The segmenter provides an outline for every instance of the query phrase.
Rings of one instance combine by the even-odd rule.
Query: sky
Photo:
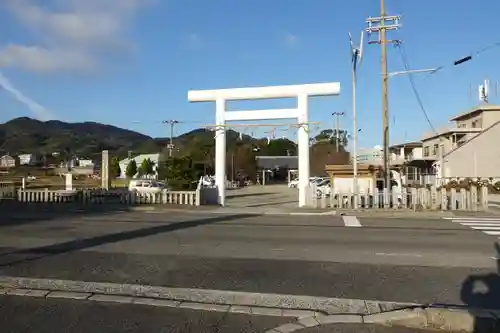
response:
[[[312,127],[313,133],[334,126],[333,112],[345,112],[340,126],[352,134],[351,64],[348,32],[352,33],[356,42],[366,26],[366,17],[380,15],[380,2],[375,0],[71,0],[0,0],[0,19],[4,27],[0,36],[0,111],[0,122],[24,116],[73,122],[96,121],[135,130],[156,137],[168,135],[168,127],[161,121],[171,119],[181,121],[175,128],[176,134],[215,123],[214,103],[189,103],[186,96],[189,90],[331,82],[341,82],[340,96],[313,98],[310,103],[310,121],[320,123]],[[492,82],[500,81],[500,47],[493,47],[460,66],[453,66],[454,61],[500,41],[495,23],[500,7],[499,0],[418,0],[386,0],[387,14],[402,14],[401,29],[389,33],[390,39],[402,40],[411,69],[444,68],[433,74],[414,74],[413,79],[434,128],[446,127],[451,117],[479,104],[477,86],[487,77]],[[364,60],[358,70],[358,145],[363,148],[381,144],[382,126],[380,45],[364,44]],[[421,139],[431,128],[416,99],[407,74],[389,79],[389,116],[391,144]],[[286,99],[229,103],[230,110],[294,107],[297,101]],[[264,120],[256,123],[273,126],[233,128],[257,136],[265,136],[274,126],[295,121]],[[402,71],[404,67],[399,48],[388,45],[389,72]],[[296,139],[295,128],[277,126],[276,135]],[[500,104],[500,97],[492,92],[490,102]],[[377,36],[365,36],[365,41],[374,40]]]

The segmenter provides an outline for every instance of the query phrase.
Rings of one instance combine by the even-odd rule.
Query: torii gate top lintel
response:
[[[218,99],[227,101],[238,100],[276,99],[277,98],[292,98],[300,95],[313,96],[335,96],[340,94],[340,82],[331,82],[329,83],[308,84],[298,85],[266,86],[262,87],[251,87],[210,90],[193,90],[188,92],[188,100],[191,102],[212,102],[218,100]]]

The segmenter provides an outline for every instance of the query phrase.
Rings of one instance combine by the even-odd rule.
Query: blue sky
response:
[[[214,122],[214,106],[210,104],[188,104],[187,90],[339,81],[341,85],[341,96],[315,99],[311,102],[310,120],[321,122],[321,128],[333,126],[332,111],[345,111],[341,126],[351,131],[351,83],[348,32],[352,32],[357,39],[360,31],[366,27],[365,18],[379,15],[379,1],[365,0],[210,0],[6,0],[0,7],[0,18],[5,28],[0,35],[0,67],[12,86],[39,104],[33,112],[4,90],[0,95],[0,122],[21,116],[39,117],[43,115],[66,121],[96,121],[136,130],[154,136],[166,136],[167,129],[160,120],[173,119],[184,121],[175,130],[182,132]],[[453,0],[386,0],[387,14],[403,14],[400,32],[389,33],[392,39],[403,39],[411,68],[418,69],[448,65],[435,75],[420,74],[413,77],[434,126],[444,127],[451,116],[478,104],[476,91],[469,98],[469,85],[478,86],[486,76],[492,81],[500,80],[500,47],[491,49],[463,66],[452,67],[453,61],[492,43],[500,41],[495,24],[500,7],[498,0],[457,1]],[[359,71],[358,100],[359,145],[365,147],[381,143],[380,48],[376,45],[365,45],[365,59]],[[398,76],[390,80],[390,109],[391,143],[420,139],[430,128],[417,103],[406,76]],[[293,100],[231,103],[229,107],[240,109],[293,106]],[[403,70],[403,64],[397,49],[389,47],[389,71]],[[294,139],[292,130],[278,132]],[[253,134],[264,136],[264,127]],[[500,98],[492,96],[491,101],[500,103]]]

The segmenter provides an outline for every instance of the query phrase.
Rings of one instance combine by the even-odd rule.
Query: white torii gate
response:
[[[284,119],[297,118],[298,124],[298,155],[299,177],[299,208],[307,205],[307,192],[310,176],[308,115],[308,98],[314,96],[332,96],[340,94],[340,82],[330,83],[258,87],[188,91],[188,98],[189,102],[216,102],[216,132],[215,181],[218,191],[218,202],[221,206],[225,206],[226,168],[226,122],[233,121]],[[276,109],[241,111],[226,111],[226,101],[243,100],[274,99],[276,98],[297,98],[297,107],[290,109]]]

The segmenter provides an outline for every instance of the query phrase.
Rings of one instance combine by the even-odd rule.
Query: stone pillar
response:
[[[299,190],[299,207],[303,207],[307,206],[307,200],[310,189],[310,148],[309,144],[308,105],[308,95],[302,94],[297,97],[297,108],[299,113],[298,120],[299,126],[297,135],[298,147],[299,185],[298,186]],[[314,197],[317,193],[313,193]]]
[[[226,132],[225,123],[226,101],[223,99],[216,99],[216,130],[215,143],[216,147],[215,166],[215,181],[218,193],[218,204],[221,206],[225,206],[225,202],[226,176]]]
[[[102,186],[101,184],[102,189],[107,190],[109,190],[111,186],[111,180],[109,176],[109,166],[110,162],[109,151],[105,150],[102,153],[101,174],[101,178]]]
[[[71,173],[67,173],[66,175],[65,173],[65,187],[66,191],[72,191],[73,189],[73,175]]]

